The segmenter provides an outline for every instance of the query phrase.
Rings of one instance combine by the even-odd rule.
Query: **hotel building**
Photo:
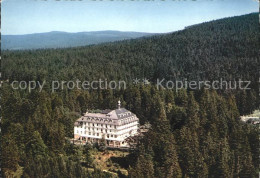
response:
[[[129,146],[126,140],[128,137],[137,135],[138,131],[139,124],[139,120],[136,115],[124,108],[120,108],[120,100],[118,103],[118,109],[112,110],[104,110],[98,113],[91,113],[87,112],[80,118],[75,122],[74,127],[74,140],[79,140],[82,144],[87,142],[92,143],[100,143],[103,138],[106,143],[107,147],[127,147]]]

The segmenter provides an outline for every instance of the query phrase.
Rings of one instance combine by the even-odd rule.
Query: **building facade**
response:
[[[118,103],[118,109],[112,110],[104,110],[100,112],[96,113],[91,113],[87,112],[80,118],[75,122],[74,127],[74,140],[78,140],[82,143],[90,142],[88,143],[100,143],[104,139],[108,147],[127,147],[129,146],[126,140],[129,137],[137,135],[138,131],[139,124],[139,120],[136,115],[129,111],[124,108],[120,108],[120,100]]]

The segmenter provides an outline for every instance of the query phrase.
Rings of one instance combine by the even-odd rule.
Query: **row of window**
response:
[[[83,123],[81,126],[77,126],[82,128],[82,125],[85,126],[86,125],[95,127],[93,126],[99,126],[107,128],[112,128],[113,126],[113,125],[103,124],[95,123],[97,124],[93,123],[89,123],[83,122]],[[116,125],[114,125],[114,127],[116,130]]]
[[[87,130],[86,129],[90,131],[90,130],[95,131],[99,131],[100,130],[103,134],[103,131],[107,133],[108,131],[107,129],[103,129],[95,128],[86,127],[83,129]],[[108,132],[112,132],[112,130],[108,130],[110,131]],[[82,128],[82,127],[81,126],[81,128]],[[115,132],[116,132],[116,131],[115,130]]]
[[[101,126],[101,127],[106,128],[113,128],[113,126],[111,125],[104,124],[104,127],[103,126],[103,124],[99,124],[89,123],[84,123],[81,125],[76,127],[79,128],[83,128],[87,129],[87,127],[89,131],[91,129],[86,126],[92,127],[91,126],[95,127],[96,125],[96,127]],[[117,128],[115,124],[114,126],[114,130],[115,129]],[[128,128],[129,127],[126,127],[122,129]],[[93,127],[92,129],[94,129]]]
[[[123,125],[131,123],[137,120],[135,118],[134,116],[131,117],[127,118],[120,121],[119,123],[121,123]]]
[[[97,136],[101,136],[99,135],[101,134],[97,133],[88,132],[88,135]],[[106,137],[108,138],[112,137],[110,138],[117,138],[117,135],[114,135],[110,134],[112,135],[107,134]],[[87,134],[86,130],[84,133]],[[82,131],[80,131],[80,132],[82,135]],[[78,130],[77,133],[79,133],[79,132]]]
[[[113,131],[111,130],[103,129],[101,128],[102,129],[98,128],[86,127],[86,126],[83,128],[88,130],[88,131],[92,130],[93,131],[99,131],[100,130],[103,134],[103,130],[105,133],[110,132],[115,132],[123,130],[126,130],[133,127],[136,127],[136,125],[131,125],[133,126],[129,126],[119,130],[114,130]]]

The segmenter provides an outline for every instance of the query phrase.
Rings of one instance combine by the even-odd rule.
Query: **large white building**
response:
[[[94,142],[100,143],[102,139],[105,139],[107,147],[127,147],[128,143],[126,142],[126,138],[136,135],[138,130],[139,124],[139,120],[136,115],[129,111],[124,108],[120,108],[120,100],[118,103],[118,109],[112,110],[104,110],[98,113],[90,113],[86,112],[83,116],[76,121],[74,125],[74,139],[81,141],[81,143],[89,142],[90,143],[96,143]]]

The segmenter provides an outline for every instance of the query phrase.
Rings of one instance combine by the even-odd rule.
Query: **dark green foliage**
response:
[[[108,43],[100,45],[85,47],[61,49],[17,51],[3,51],[3,79],[16,80],[37,80],[41,81],[45,80],[49,81],[64,80],[97,80],[100,78],[109,80],[125,80],[131,84],[134,78],[146,78],[155,83],[157,78],[169,80],[181,79],[194,80],[220,80],[220,78],[227,81],[240,79],[252,81],[251,88],[257,90],[259,85],[258,82],[257,67],[259,63],[258,40],[258,14],[254,13],[248,15],[237,17],[223,19],[202,24],[177,32],[164,35],[159,35],[135,40],[131,40],[115,43]]]
[[[244,124],[239,121],[239,115],[235,97],[231,94],[221,96],[214,91],[209,90],[189,92],[183,90],[184,95],[173,97],[173,93],[169,95],[172,91],[164,90],[155,92],[155,86],[137,86],[136,90],[113,91],[113,98],[121,98],[122,101],[126,101],[126,106],[131,106],[131,100],[125,97],[130,91],[130,95],[137,96],[135,92],[140,93],[140,106],[148,112],[142,114],[144,120],[140,117],[140,122],[144,122],[148,121],[152,124],[152,128],[144,137],[133,156],[130,156],[128,162],[130,163],[129,174],[132,177],[178,177],[182,176],[197,177],[204,177],[208,175],[224,177],[241,176],[249,174],[253,177],[257,174],[259,158],[258,159],[259,152],[258,148],[259,142],[258,137],[259,131],[256,126]],[[28,101],[36,104],[27,120],[24,118],[11,118],[17,121],[15,124],[4,117],[3,128],[4,132],[3,140],[10,140],[13,146],[12,151],[9,157],[5,157],[6,161],[4,162],[8,169],[16,170],[18,165],[24,166],[24,175],[45,174],[44,172],[58,176],[62,176],[60,170],[70,165],[70,172],[67,174],[78,175],[88,174],[84,171],[84,167],[79,169],[80,163],[86,163],[90,167],[92,160],[89,147],[82,153],[77,146],[72,145],[65,141],[65,130],[71,130],[75,119],[68,120],[70,113],[67,107],[69,103],[73,103],[74,96],[70,99],[66,101],[60,93],[56,93],[62,101],[61,113],[54,111],[61,106],[54,100],[52,100],[54,94],[39,94],[44,95],[44,99],[40,97],[36,98],[31,97],[32,93],[26,96]],[[8,99],[15,96],[11,107],[19,105],[17,101],[21,100],[20,95],[20,91],[11,91],[5,90],[7,86],[4,86],[3,91],[5,96],[3,102],[12,101]],[[100,93],[97,91],[90,92],[82,90],[72,93],[80,96],[84,96],[86,92],[93,97],[88,102],[94,102]],[[100,102],[95,104],[97,108],[108,108],[109,102],[105,106],[101,99]],[[176,100],[182,100],[187,97],[187,104],[179,103]],[[64,161],[59,160],[57,155],[64,155]],[[147,93],[152,93],[149,98],[150,102],[147,103]],[[33,168],[31,164],[35,164],[36,160],[39,167]],[[74,103],[71,108],[76,108],[77,103]],[[43,107],[37,107],[38,100],[42,100],[38,105]],[[11,144],[4,141],[2,145]],[[47,162],[38,164],[39,160]],[[4,109],[9,112],[9,107]],[[9,113],[3,113],[5,117]],[[8,152],[5,148],[3,145],[4,151]],[[82,160],[84,154],[86,159]],[[178,96],[177,92],[174,96]]]
[[[91,147],[92,149],[91,145],[87,144],[84,146],[84,153],[86,158],[85,162],[86,161],[87,168],[88,167],[92,167],[93,162],[93,158],[91,154]]]
[[[91,167],[91,155],[88,149],[83,153],[80,147],[70,144],[66,137],[73,137],[73,124],[80,115],[88,110],[99,109],[115,109],[119,98],[124,107],[137,114],[141,124],[148,122],[152,123],[152,129],[140,140],[136,150],[128,157],[130,177],[257,177],[259,169],[259,128],[253,125],[248,125],[239,121],[239,116],[252,112],[255,108],[259,107],[257,67],[259,63],[258,40],[258,14],[251,14],[244,16],[225,19],[202,24],[175,33],[126,41],[79,48],[23,51],[3,51],[3,80],[10,80],[1,89],[2,120],[1,127],[2,168],[6,176],[11,175],[22,167],[23,177],[111,177],[111,174],[95,169],[90,173],[82,163],[86,163]],[[8,85],[15,80],[34,80],[50,82],[52,80],[96,80],[100,78],[110,80],[126,80],[129,85],[126,90],[71,90],[65,89],[52,93],[49,85],[46,85],[42,92],[34,91],[30,93],[26,91],[14,90]],[[242,79],[251,81],[251,90],[222,90],[214,91],[205,89],[192,91],[184,89],[175,92],[171,90],[157,89],[154,84],[157,78],[199,80],[214,80],[222,78],[227,80]],[[152,81],[152,85],[130,85],[132,78],[141,78],[145,77]]]
[[[19,160],[19,150],[16,144],[14,139],[11,134],[10,134],[3,136],[1,140],[1,149],[2,161],[1,165],[4,172],[6,171],[7,172],[11,170],[11,171],[15,171],[17,169]]]
[[[166,119],[164,108],[167,108],[167,100],[163,100],[157,96],[153,97],[158,105],[158,111],[157,119],[153,121],[153,128],[141,139],[137,150],[131,154],[129,173],[130,177],[145,177],[147,172],[151,173],[150,177],[242,177],[257,177],[258,173],[258,167],[256,163],[259,163],[259,150],[256,146],[260,144],[258,138],[259,131],[257,126],[244,124],[240,121],[238,112],[235,101],[234,95],[223,96],[219,95],[214,91],[204,90],[205,91],[188,92],[188,102],[184,108],[181,103],[174,105],[172,109],[174,114]],[[185,117],[180,117],[175,108],[181,108]],[[199,96],[196,101],[194,95]],[[153,160],[148,164],[146,161]],[[169,124],[171,122],[171,130]]]

